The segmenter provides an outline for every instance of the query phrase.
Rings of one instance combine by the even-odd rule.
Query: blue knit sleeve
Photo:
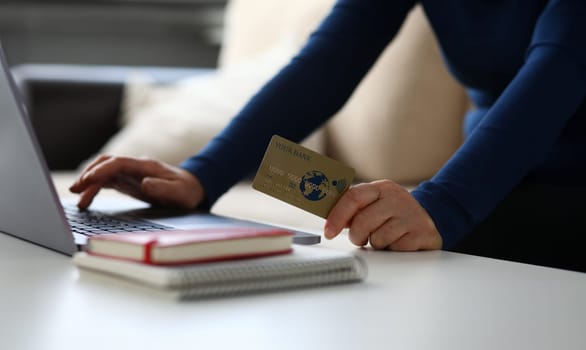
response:
[[[311,133],[342,107],[354,89],[398,30],[410,8],[415,4],[412,0],[397,1],[379,0],[341,0],[334,7],[329,15],[313,34],[299,54],[274,78],[263,87],[223,131],[216,137],[197,155],[184,161],[181,166],[198,177],[205,188],[206,200],[203,206],[209,207],[231,186],[257,168],[272,135],[277,134],[297,142]]]
[[[444,240],[444,248],[448,248],[472,230],[474,226],[487,217],[490,213],[525,176],[547,158],[580,105],[584,102],[586,94],[586,4],[583,0],[551,0],[538,19],[530,46],[527,51],[525,63],[483,119],[458,151],[430,181],[422,183],[412,193],[433,219]]]

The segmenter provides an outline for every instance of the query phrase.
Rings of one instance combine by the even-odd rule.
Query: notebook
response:
[[[180,265],[225,260],[232,260],[290,253],[292,249],[292,232],[284,229],[239,228],[209,228],[197,230],[153,231],[98,235],[89,238],[85,250],[88,254],[99,256],[154,265]]]
[[[224,296],[322,286],[343,283],[359,282],[366,279],[367,269],[365,262],[359,257],[349,252],[325,249],[320,247],[294,245],[293,252],[289,254],[250,259],[178,266],[157,266],[90,255],[84,252],[75,253],[73,260],[80,270],[81,279],[96,277],[95,274],[106,275],[147,287],[165,296],[175,299],[187,299]]]
[[[58,197],[28,116],[5,59],[4,54],[0,46],[0,212],[0,231],[56,251],[70,255],[82,248],[87,243],[87,236],[78,232],[85,227],[83,222],[70,225],[61,202]],[[158,211],[153,209],[143,210],[128,210],[123,213],[115,213],[105,208],[108,214],[87,212],[80,213],[73,207],[69,214],[79,214],[76,221],[84,220],[89,216],[91,220],[103,219],[109,222],[109,227],[99,226],[97,230],[88,234],[96,234],[103,231],[113,232],[138,230],[185,229],[225,226],[267,226],[252,222],[227,218],[205,213]],[[295,232],[294,242],[305,244],[319,243],[321,236],[304,232]],[[118,215],[113,219],[112,214]]]

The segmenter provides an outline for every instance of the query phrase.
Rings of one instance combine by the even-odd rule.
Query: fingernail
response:
[[[325,238],[330,239],[334,237],[336,233],[334,229],[331,226],[327,225],[326,225],[324,229],[324,232]]]
[[[83,210],[84,210],[88,207],[87,206],[83,201],[79,201],[77,204],[78,209]]]

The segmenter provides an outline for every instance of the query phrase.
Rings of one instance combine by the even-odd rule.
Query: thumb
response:
[[[144,195],[146,196],[154,202],[167,206],[186,208],[192,208],[198,203],[192,203],[193,201],[188,196],[188,192],[183,183],[177,180],[171,180],[153,177],[144,177],[141,184],[141,189]]]

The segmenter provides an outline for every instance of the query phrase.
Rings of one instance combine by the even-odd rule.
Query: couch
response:
[[[74,171],[87,160],[101,152],[138,156],[144,155],[174,163],[195,152],[220,130],[256,90],[291,58],[333,4],[332,0],[302,0],[295,2],[280,0],[232,0],[228,5],[223,45],[217,69],[51,65],[23,65],[14,68],[15,76],[25,98],[31,119],[50,169]],[[409,15],[398,36],[387,48],[344,107],[321,129],[304,142],[307,146],[356,168],[359,181],[388,178],[410,187],[433,175],[458,147],[462,140],[461,122],[469,104],[462,87],[451,78],[444,67],[437,44],[421,8],[417,6]],[[295,225],[304,220],[314,227],[321,225],[321,221],[293,208],[281,208],[278,214],[269,198],[265,212],[240,204],[268,200],[241,184],[235,193],[228,194],[229,200],[222,198],[215,210],[227,215]]]

